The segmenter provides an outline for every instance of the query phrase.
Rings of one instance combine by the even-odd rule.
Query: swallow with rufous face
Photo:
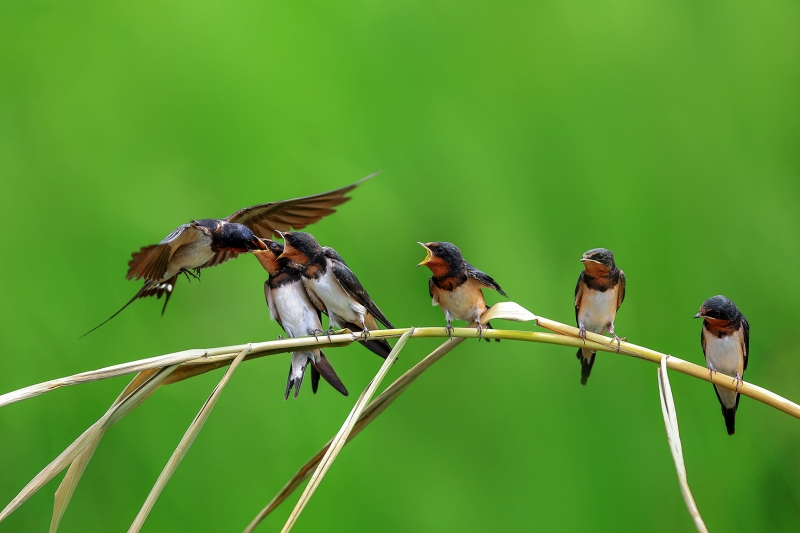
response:
[[[314,335],[321,330],[321,313],[311,302],[302,281],[302,273],[295,263],[285,257],[279,258],[285,249],[281,244],[268,239],[261,239],[268,249],[252,252],[270,276],[264,285],[264,289],[271,319],[276,320],[290,337]],[[343,395],[348,396],[348,391],[321,350],[317,349],[309,349],[293,353],[284,397],[287,399],[293,386],[295,390],[293,397],[297,398],[307,366],[311,363],[312,390],[316,394],[320,376],[324,377],[327,382]]]
[[[264,249],[259,237],[270,238],[275,231],[304,228],[335,212],[333,208],[349,200],[345,195],[361,183],[375,175],[375,173],[345,187],[316,195],[262,204],[241,209],[223,219],[207,219],[195,220],[178,227],[158,244],[144,247],[132,254],[126,279],[145,279],[144,285],[123,307],[106,320],[85,334],[90,333],[116,316],[135,300],[151,296],[165,297],[162,315],[173,292],[180,273],[199,279],[200,269],[216,266],[243,253]]]
[[[703,326],[701,332],[701,344],[710,374],[718,372],[732,377],[736,384],[736,390],[732,391],[730,389],[714,385],[715,391],[721,406],[728,434],[733,435],[735,431],[735,418],[740,396],[736,391],[742,382],[743,373],[748,363],[750,329],[748,321],[733,302],[724,296],[718,295],[706,300],[694,318],[703,318]]]
[[[446,242],[430,242],[424,244],[420,243],[427,251],[427,257],[416,266],[426,265],[434,275],[429,280],[429,293],[432,299],[432,304],[440,306],[445,315],[447,323],[446,328],[452,339],[452,324],[452,319],[463,320],[477,325],[479,340],[485,327],[491,329],[489,322],[484,327],[480,322],[480,318],[487,309],[482,289],[486,288],[496,290],[503,296],[507,296],[498,284],[489,276],[476,268],[464,259],[460,250],[453,244]]]
[[[582,337],[585,342],[587,331],[600,334],[610,333],[619,344],[621,340],[614,332],[614,322],[617,311],[624,299],[626,282],[624,272],[615,266],[613,253],[603,248],[595,248],[584,253],[581,260],[585,268],[579,276],[575,291],[574,301],[576,320]],[[578,348],[577,357],[581,363],[581,384],[586,385],[594,363],[596,352],[585,348]]]
[[[278,232],[284,239],[284,251],[280,258],[287,258],[299,265],[303,274],[303,282],[311,301],[317,309],[329,316],[329,332],[337,327],[349,329],[354,332],[363,332],[365,337],[369,337],[369,331],[379,329],[376,320],[392,330],[393,326],[371,298],[358,279],[335,250],[329,247],[322,247],[311,234],[301,232]],[[391,351],[391,347],[385,339],[359,341],[379,356],[386,358]]]

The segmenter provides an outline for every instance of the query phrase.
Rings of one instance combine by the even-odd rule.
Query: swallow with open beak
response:
[[[279,258],[285,249],[281,244],[268,239],[261,239],[267,249],[253,252],[260,263],[269,274],[269,279],[263,284],[271,319],[276,320],[290,337],[313,335],[321,329],[321,313],[311,302],[302,281],[302,273],[295,263],[285,257]],[[293,353],[284,398],[288,399],[291,390],[294,386],[294,397],[297,398],[307,366],[311,363],[312,390],[316,394],[320,376],[338,391],[347,397],[348,391],[321,350],[315,349]]]
[[[446,242],[430,242],[419,244],[427,250],[427,257],[416,266],[426,265],[434,275],[429,280],[429,292],[434,306],[439,305],[445,315],[447,323],[446,328],[452,339],[452,327],[451,323],[453,319],[462,320],[476,324],[480,340],[484,328],[492,329],[490,323],[483,326],[480,322],[480,318],[487,309],[482,289],[486,288],[497,290],[502,296],[507,296],[498,284],[489,276],[476,268],[464,259],[460,250],[453,244]]]
[[[369,295],[355,275],[336,251],[329,247],[322,247],[311,234],[300,232],[278,232],[285,241],[283,254],[279,257],[289,259],[300,266],[303,276],[303,282],[311,301],[317,309],[329,316],[329,331],[336,327],[349,329],[354,332],[363,332],[365,337],[369,337],[369,331],[379,329],[376,320],[381,322],[385,327],[393,329],[392,325]],[[379,356],[386,358],[391,351],[391,347],[385,339],[359,341]]]
[[[357,182],[336,190],[305,197],[262,204],[241,209],[223,219],[207,219],[195,220],[180,226],[158,244],[144,247],[132,254],[126,279],[145,279],[144,285],[127,303],[109,318],[85,334],[90,333],[112,319],[135,300],[151,296],[165,296],[162,316],[181,273],[199,279],[200,269],[216,266],[243,253],[265,249],[258,237],[269,238],[275,231],[304,228],[335,212],[333,208],[349,200],[345,195],[364,181],[377,174],[373,173]]]
[[[621,340],[614,332],[614,322],[617,311],[625,297],[625,273],[616,267],[612,251],[602,248],[595,248],[584,253],[580,261],[584,264],[584,270],[580,273],[576,287],[574,300],[576,319],[582,337],[585,342],[587,331],[600,334],[610,333],[619,344]],[[585,348],[578,348],[577,357],[581,363],[581,384],[586,385],[594,363],[596,352]]]
[[[694,318],[703,318],[703,326],[701,332],[701,343],[709,372],[720,372],[733,378],[736,383],[736,390],[742,382],[743,372],[747,368],[749,349],[749,337],[750,329],[748,321],[733,302],[724,296],[718,295],[706,300]],[[728,434],[733,435],[735,431],[735,418],[740,396],[738,392],[714,385],[715,391],[721,406]]]

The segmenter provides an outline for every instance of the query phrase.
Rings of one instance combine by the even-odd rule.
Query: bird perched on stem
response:
[[[625,273],[616,267],[613,253],[603,248],[595,248],[584,253],[580,261],[584,264],[584,269],[579,276],[575,291],[574,300],[576,319],[582,337],[585,342],[587,331],[600,334],[610,333],[619,345],[621,340],[614,332],[614,322],[617,311],[625,297]],[[586,385],[595,360],[596,352],[587,348],[578,348],[577,357],[581,363],[581,384]]]
[[[280,257],[290,259],[300,266],[303,274],[303,282],[310,298],[315,307],[329,316],[329,332],[336,327],[347,328],[354,332],[360,332],[365,337],[369,337],[369,331],[379,329],[376,319],[388,328],[393,329],[392,325],[341,257],[333,248],[320,246],[312,235],[302,232],[277,232],[285,239],[284,252]],[[379,356],[386,358],[391,351],[391,347],[385,339],[359,341]]]
[[[732,377],[737,385],[735,391],[714,384],[715,391],[721,406],[728,434],[733,435],[735,431],[735,418],[740,396],[736,391],[742,382],[743,373],[748,364],[750,326],[747,320],[734,303],[724,296],[718,295],[706,300],[694,318],[703,318],[703,326],[701,332],[701,344],[710,374],[718,372]]]
[[[302,273],[296,264],[286,257],[280,257],[284,250],[283,245],[268,239],[262,239],[267,249],[253,252],[260,263],[269,274],[269,279],[263,284],[271,318],[277,321],[290,337],[313,335],[321,329],[321,313],[311,302],[302,281]],[[327,382],[343,395],[348,396],[348,391],[321,350],[317,349],[308,349],[298,352],[293,351],[285,393],[286,400],[292,388],[296,389],[293,397],[297,398],[307,366],[311,363],[312,381],[312,390],[316,394],[320,376],[324,377]]]
[[[151,296],[165,297],[162,315],[173,292],[180,273],[199,279],[201,269],[218,265],[243,253],[264,249],[259,237],[270,238],[274,231],[304,228],[335,212],[333,208],[349,200],[345,195],[364,181],[378,174],[374,173],[357,182],[336,190],[310,196],[262,204],[241,209],[223,219],[207,219],[195,220],[178,227],[158,244],[147,246],[132,254],[126,279],[145,279],[144,285],[127,303],[110,317],[84,335],[90,333],[112,319],[135,300]]]
[[[492,329],[490,324],[483,326],[480,322],[480,317],[488,309],[481,289],[486,288],[497,290],[502,296],[507,296],[498,284],[489,276],[476,268],[464,259],[460,250],[453,244],[446,242],[430,242],[425,244],[420,243],[427,251],[427,257],[416,266],[426,265],[434,275],[429,280],[429,291],[433,305],[439,305],[445,315],[447,323],[446,328],[452,339],[452,319],[475,322],[480,340],[484,328]]]

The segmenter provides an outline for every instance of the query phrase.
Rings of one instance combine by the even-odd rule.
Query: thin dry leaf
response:
[[[206,353],[204,350],[187,350],[184,351],[107,367],[52,380],[0,395],[0,407],[37,396],[57,389],[62,387],[76,385],[115,377],[148,369],[161,368],[204,357]]]
[[[532,313],[517,303],[508,301],[495,304],[490,308],[481,316],[480,320],[482,324],[489,322],[496,319],[503,319],[521,322],[530,321],[537,321],[537,316]]]
[[[662,412],[667,433],[668,441],[675,465],[681,490],[685,503],[699,533],[708,533],[707,529],[689,487],[685,464],[683,456],[676,411],[673,397],[667,373],[667,360],[669,356],[665,355],[658,370],[658,380]]]
[[[249,351],[249,346],[240,352],[202,407],[190,425],[175,451],[170,458],[129,529],[129,533],[134,533],[140,530],[159,496],[193,443],[209,416],[221,393],[233,373]]]
[[[75,460],[78,455],[90,444],[101,437],[103,432],[131,410],[140,404],[160,383],[171,372],[178,366],[174,365],[162,370],[134,390],[122,401],[113,405],[100,420],[91,426],[56,458],[29,482],[15,498],[0,513],[0,523],[24,502]],[[63,510],[54,509],[54,512],[59,512],[63,514]],[[67,494],[62,492],[62,496]]]
[[[403,334],[393,348],[376,375],[370,382],[367,388],[360,396],[340,430],[335,437],[321,461],[283,528],[281,533],[286,533],[290,531],[332,464],[345,444],[359,417],[369,401],[395,361],[398,355],[412,334],[413,330]]]
[[[410,369],[394,382],[369,404],[362,413],[348,438],[347,442],[353,439],[387,408],[421,373],[467,338],[462,337],[446,341],[416,365]],[[251,522],[244,531],[244,533],[252,533],[257,525],[262,521],[287,498],[308,478],[327,452],[333,440],[332,438],[308,461],[304,464],[281,490]]]

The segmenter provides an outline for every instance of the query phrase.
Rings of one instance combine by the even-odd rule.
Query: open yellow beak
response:
[[[432,259],[432,255],[431,251],[426,244],[419,242],[418,243],[426,249],[427,253],[426,257],[423,261],[416,265],[417,267],[425,265]]]

